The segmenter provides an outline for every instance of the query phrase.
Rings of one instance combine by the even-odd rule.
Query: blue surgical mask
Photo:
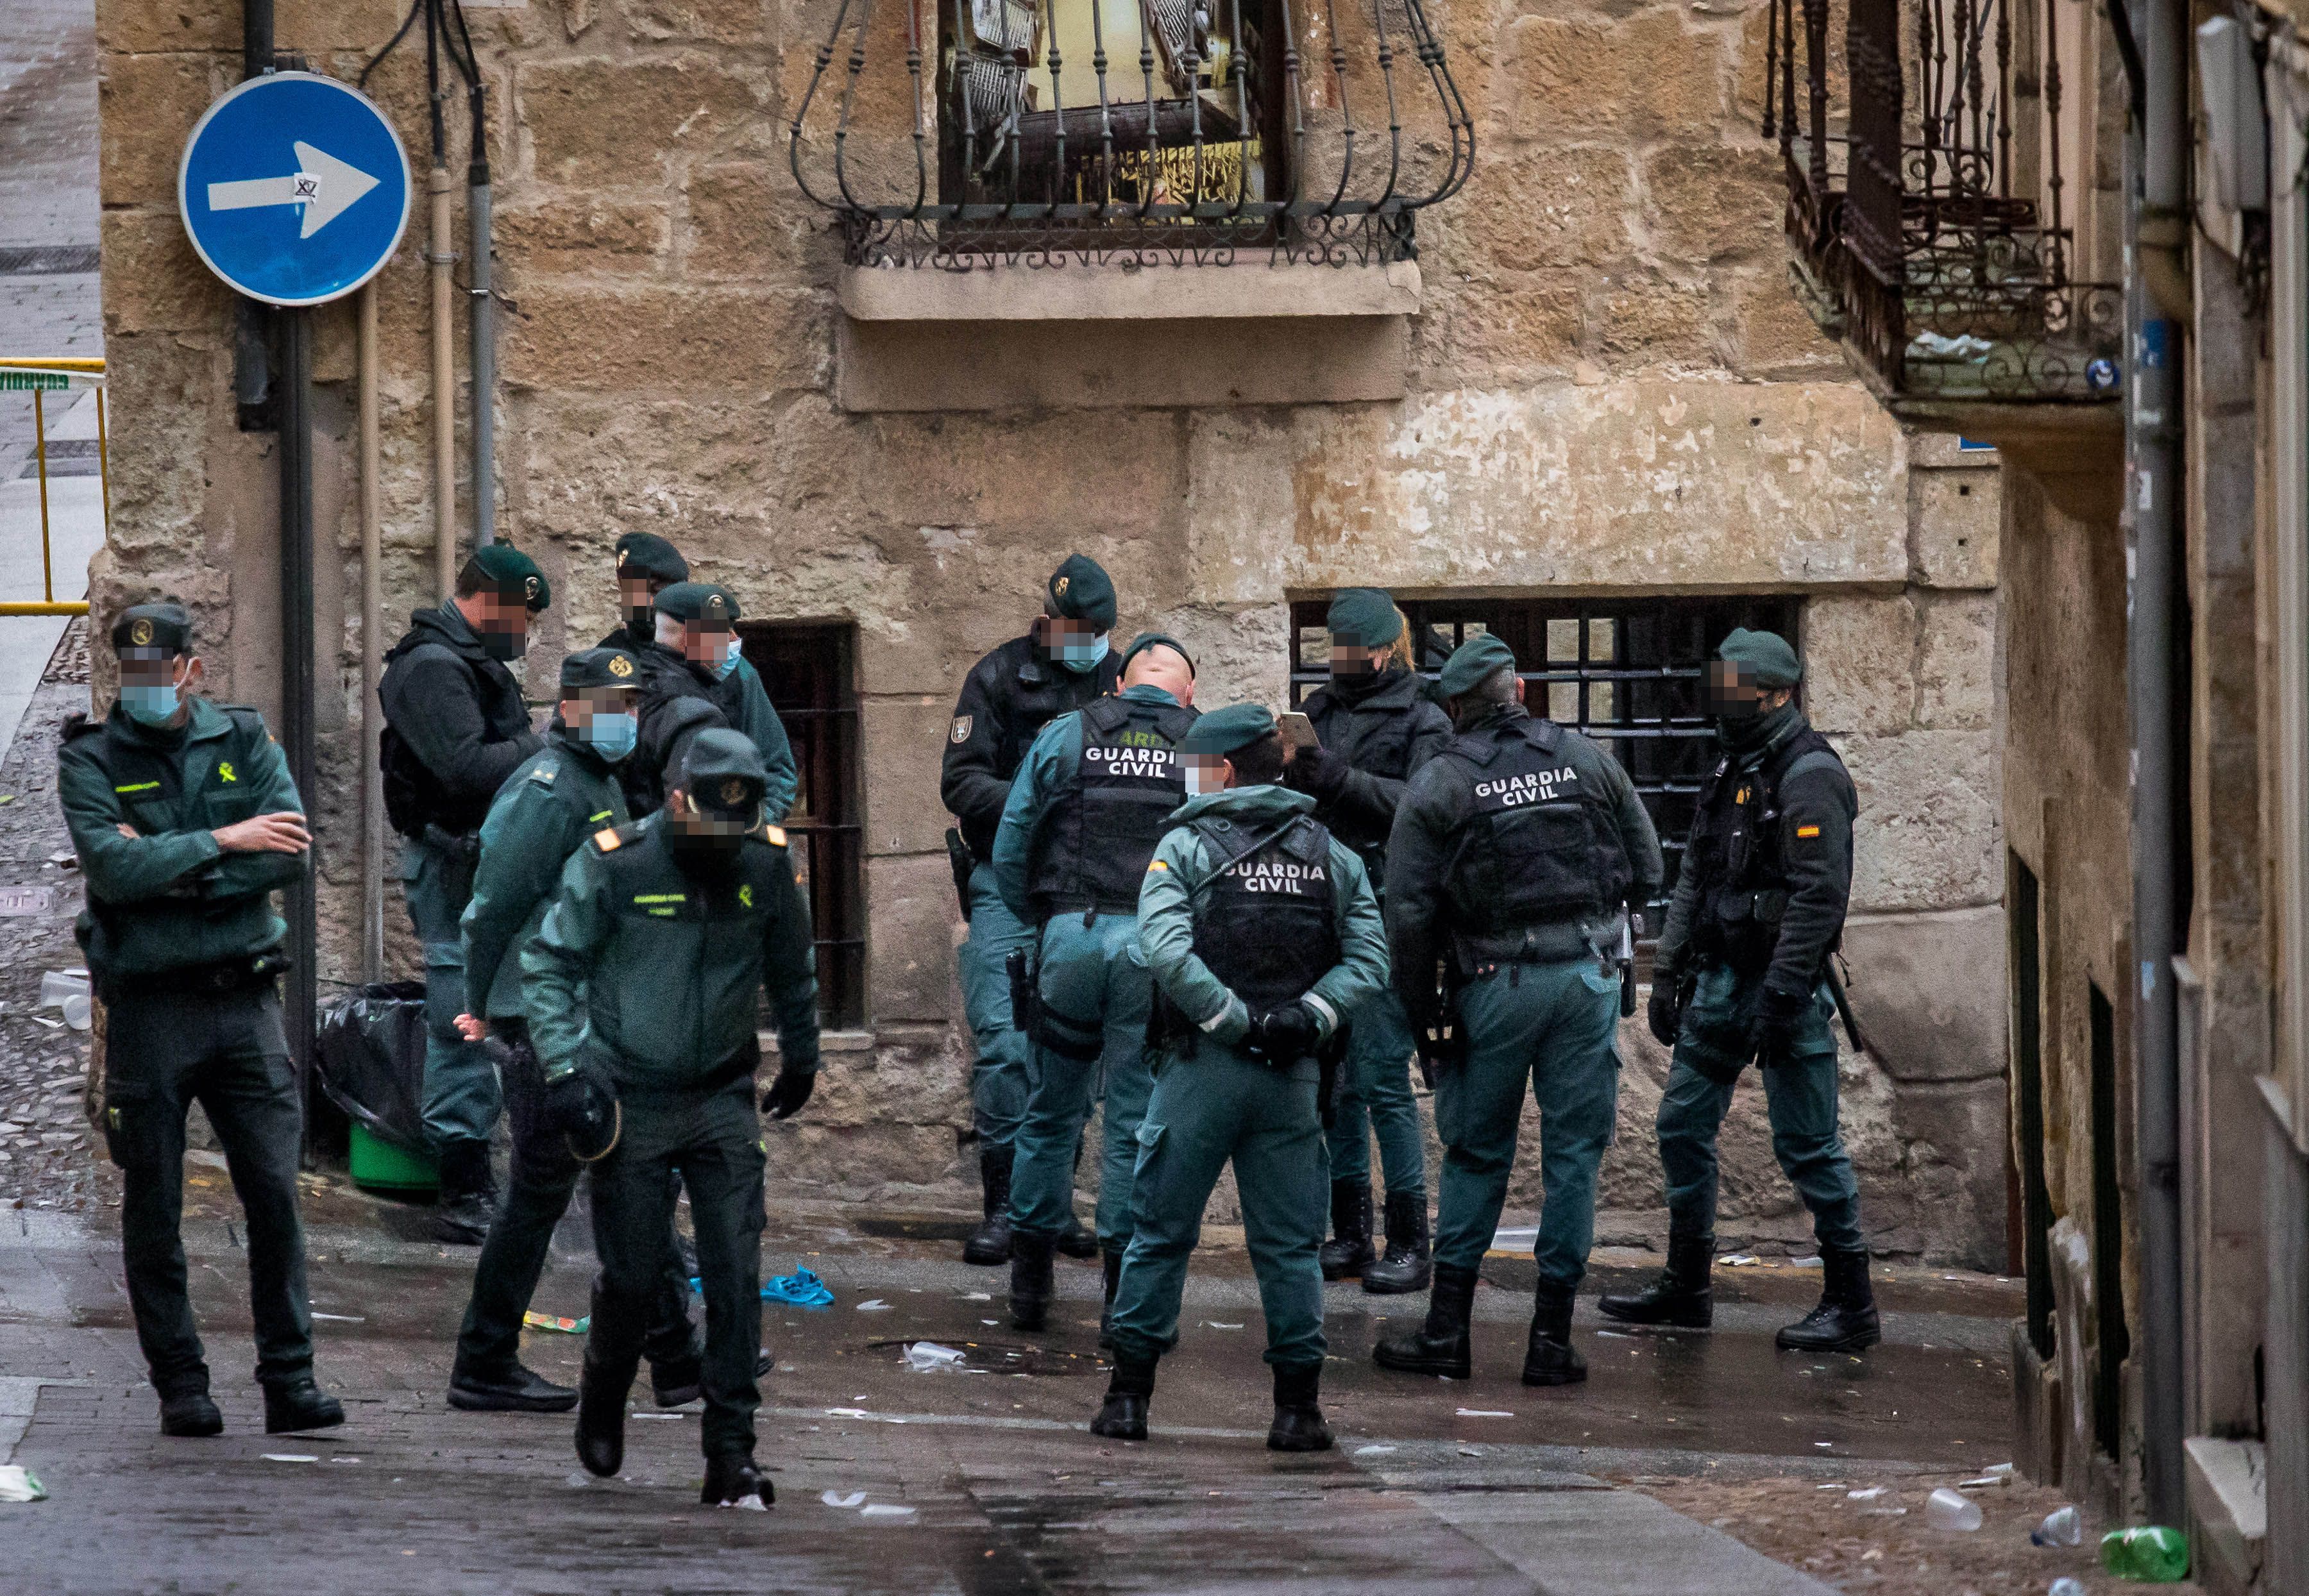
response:
[[[742,640],[733,635],[726,646],[726,651],[716,663],[715,671],[718,678],[725,679],[736,670],[742,655]]]
[[[148,727],[159,728],[166,725],[177,713],[180,705],[179,688],[172,683],[154,685],[124,685],[120,690],[119,705],[134,721]]]
[[[593,714],[578,734],[581,740],[610,763],[621,762],[633,751],[637,740],[638,717],[629,712],[601,712]]]
[[[1054,658],[1067,669],[1079,674],[1086,674],[1095,669],[1110,651],[1110,639],[1101,634],[1087,643],[1064,642],[1051,651]]]

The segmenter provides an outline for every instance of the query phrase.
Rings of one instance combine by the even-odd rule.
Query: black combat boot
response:
[[[1097,1345],[1103,1350],[1111,1350],[1114,1345],[1112,1331],[1112,1314],[1120,1281],[1125,1248],[1117,1247],[1105,1249],[1103,1253],[1103,1304]]]
[[[496,1215],[496,1189],[488,1142],[458,1137],[443,1143],[438,1160],[438,1191],[432,1234],[437,1240],[454,1245],[481,1245]]]
[[[1324,1280],[1329,1281],[1354,1277],[1377,1260],[1371,1242],[1372,1199],[1368,1183],[1333,1183],[1331,1204],[1333,1239],[1323,1244],[1318,1254]]]
[[[617,1475],[622,1465],[626,1403],[633,1372],[629,1366],[622,1374],[609,1370],[589,1355],[583,1365],[575,1440],[578,1460],[590,1473],[604,1478]]]
[[[1535,1289],[1535,1312],[1520,1379],[1526,1386],[1552,1386],[1584,1382],[1587,1376],[1587,1363],[1570,1341],[1576,1289],[1542,1277]]]
[[[702,1351],[696,1349],[682,1356],[650,1365],[653,1403],[662,1410],[682,1407],[703,1397],[703,1370]],[[765,1377],[775,1367],[773,1356],[765,1350],[758,1350],[754,1372],[757,1382]]]
[[[309,1374],[264,1385],[265,1427],[268,1434],[292,1433],[333,1428],[344,1422],[344,1411],[339,1400],[322,1392]]]
[[[774,1504],[774,1486],[768,1476],[758,1471],[750,1455],[740,1454],[722,1454],[708,1457],[700,1500],[705,1505],[735,1506],[757,1500],[765,1508]]]
[[[1431,1276],[1429,1241],[1429,1220],[1424,1191],[1387,1194],[1385,1209],[1387,1247],[1385,1256],[1362,1269],[1362,1288],[1366,1293],[1384,1295],[1405,1294],[1428,1288]]]
[[[1335,1441],[1318,1404],[1321,1364],[1276,1367],[1273,1378],[1275,1414],[1267,1442],[1267,1449],[1292,1454],[1331,1450]]]
[[[1091,1432],[1104,1438],[1139,1441],[1146,1439],[1148,1405],[1154,1381],[1155,1361],[1118,1358],[1101,1411],[1090,1424]]]
[[[576,1405],[579,1392],[548,1380],[515,1359],[504,1367],[493,1368],[470,1367],[461,1360],[454,1365],[447,1394],[448,1405],[463,1411],[478,1411],[566,1412]]]
[[[1054,1238],[1048,1234],[1014,1229],[1012,1238],[1011,1276],[1009,1306],[1013,1327],[1025,1332],[1043,1329],[1053,1292],[1054,1260]]]
[[[1779,1330],[1775,1340],[1779,1349],[1815,1352],[1863,1350],[1881,1341],[1881,1324],[1868,1274],[1869,1255],[1864,1249],[1823,1251],[1824,1290],[1820,1304],[1802,1321]]]
[[[1008,1262],[1011,1255],[1010,1182],[1015,1152],[1011,1147],[985,1145],[980,1150],[982,1197],[982,1222],[964,1243],[963,1256],[965,1264],[991,1267]]]
[[[1670,1235],[1666,1264],[1655,1283],[1636,1294],[1604,1294],[1598,1302],[1599,1311],[1608,1318],[1628,1324],[1705,1329],[1712,1324],[1712,1289],[1709,1283],[1715,1245],[1713,1234]]]
[[[206,1437],[220,1435],[224,1428],[221,1413],[206,1390],[164,1397],[160,1404],[160,1429],[164,1436],[182,1437]]]
[[[1472,1300],[1478,1276],[1476,1270],[1439,1264],[1433,1266],[1430,1306],[1423,1328],[1406,1336],[1384,1340],[1374,1348],[1374,1361],[1381,1367],[1395,1371],[1465,1380],[1472,1377],[1470,1319]]]

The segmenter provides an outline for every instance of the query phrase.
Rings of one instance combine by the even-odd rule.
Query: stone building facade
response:
[[[971,324],[920,282],[893,317],[788,173],[785,134],[830,8],[765,0],[468,0],[490,106],[502,329],[497,528],[541,563],[557,591],[528,654],[532,686],[611,623],[610,544],[628,529],[662,532],[740,596],[783,706],[794,707],[787,667],[823,676],[829,781],[853,832],[817,861],[820,898],[854,873],[857,907],[836,1070],[777,1155],[783,1176],[866,1199],[958,1204],[971,1156],[938,768],[955,688],[975,656],[1023,629],[1055,560],[1079,548],[1114,573],[1126,630],[1160,625],[1200,651],[1202,701],[1285,698],[1297,601],[1369,582],[1445,608],[1725,598],[1786,602],[1811,661],[1810,708],[1850,763],[1864,804],[1849,960],[1877,1055],[1844,1061],[1845,1110],[1876,1245],[1888,1254],[2003,1268],[2007,1176],[2002,974],[1997,454],[1901,430],[1788,292],[1777,154],[1758,134],[1769,8],[1760,3],[1448,6],[1439,26],[1475,125],[1475,168],[1463,194],[1421,214],[1417,263],[1310,345],[1260,264],[1151,266],[1018,324]],[[98,615],[159,590],[194,606],[221,695],[278,702],[274,436],[236,426],[230,300],[190,253],[176,213],[175,164],[192,122],[240,75],[238,8],[101,0],[103,265],[114,411],[111,539],[93,574]],[[324,975],[358,979],[359,595],[352,305],[316,312]],[[384,638],[435,592],[426,275],[416,229],[375,285],[381,327]],[[1072,355],[1176,292],[1193,301],[1177,324],[1236,355],[1249,386],[1109,383]],[[1623,1031],[1622,1133],[1607,1170],[1604,1235],[1636,1242],[1665,1233],[1649,1125],[1665,1061],[1636,1023]],[[1810,1245],[1750,1091],[1727,1131],[1723,1238]],[[350,79],[401,22],[398,0],[281,0],[277,41],[318,71]],[[403,48],[369,81],[423,170],[427,128],[417,56]],[[1023,268],[988,280],[1015,303],[1077,290]],[[409,953],[398,899],[387,894],[393,953]]]

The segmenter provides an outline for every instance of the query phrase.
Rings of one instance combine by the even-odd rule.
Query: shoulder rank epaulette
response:
[[[616,850],[623,845],[624,840],[616,827],[607,827],[594,833],[591,841],[598,851],[605,853]]]
[[[529,772],[528,781],[541,786],[549,787],[553,785],[558,776],[558,765],[550,763],[540,763]]]

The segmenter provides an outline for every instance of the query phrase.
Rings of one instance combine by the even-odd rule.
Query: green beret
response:
[[[1168,647],[1180,654],[1187,661],[1191,677],[1196,674],[1196,666],[1193,657],[1180,642],[1170,634],[1148,630],[1137,634],[1121,654],[1118,669],[1127,670],[1132,659],[1140,652],[1155,646]]]
[[[654,600],[656,613],[685,623],[700,622],[728,627],[740,617],[739,602],[726,589],[716,584],[683,582],[660,591]]]
[[[629,532],[621,536],[616,543],[617,572],[619,578],[641,578],[668,585],[688,581],[690,567],[676,548],[665,539],[644,532]]]
[[[1276,717],[1265,706],[1255,703],[1238,703],[1199,716],[1180,744],[1181,754],[1224,757],[1276,732]]]
[[[1485,633],[1467,641],[1456,650],[1443,666],[1439,686],[1445,697],[1461,697],[1470,693],[1503,668],[1513,669],[1517,662],[1510,648],[1495,634]]]
[[[192,634],[188,614],[183,607],[170,600],[133,606],[121,612],[108,634],[117,657],[145,659],[164,659],[191,652]]]
[[[1114,585],[1103,567],[1094,560],[1079,554],[1069,556],[1053,574],[1047,583],[1046,612],[1052,617],[1085,621],[1100,633],[1111,629],[1118,616]]]
[[[550,584],[532,559],[507,542],[497,541],[479,548],[468,560],[456,585],[463,591],[490,591],[502,599],[521,598],[532,614],[548,608],[550,601]]]
[[[1744,669],[1760,686],[1769,689],[1793,687],[1802,679],[1803,667],[1795,651],[1781,636],[1764,631],[1742,628],[1734,630],[1718,647],[1717,658]]]
[[[710,728],[696,733],[686,750],[679,784],[698,807],[722,818],[747,818],[760,801],[768,782],[757,746],[742,733],[725,728]]]
[[[1360,588],[1341,591],[1332,600],[1327,615],[1327,627],[1334,639],[1366,648],[1381,648],[1395,642],[1403,630],[1398,610],[1388,594],[1376,589]]]
[[[567,654],[562,660],[559,672],[559,685],[562,689],[608,688],[637,689],[640,685],[639,671],[632,656],[625,651],[613,648],[595,648]]]

